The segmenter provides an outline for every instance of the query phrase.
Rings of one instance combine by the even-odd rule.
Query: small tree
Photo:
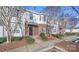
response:
[[[47,24],[48,24],[47,28],[49,35],[51,34],[53,25],[52,24],[53,20],[57,20],[58,21],[59,16],[61,12],[61,7],[59,6],[47,6],[43,11],[48,14],[48,18],[47,21],[48,19]]]
[[[0,21],[1,19],[3,21],[3,25],[5,29],[7,32],[7,43],[12,41],[11,40],[11,39],[14,34],[16,29],[17,29],[17,26],[21,24],[20,17],[19,16],[20,14],[18,12],[17,7],[13,6],[0,6],[0,19],[1,17]],[[14,17],[17,19],[12,21],[13,16]],[[13,21],[14,21],[14,22],[13,23]],[[21,27],[21,26],[20,25],[20,27]]]

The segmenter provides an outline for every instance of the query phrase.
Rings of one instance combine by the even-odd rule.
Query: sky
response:
[[[69,14],[73,16],[71,17],[77,16],[75,17],[79,18],[79,15],[70,7],[72,6],[62,6],[62,12],[63,10],[65,14]],[[24,6],[24,8],[35,12],[40,12],[44,10],[45,7],[46,9],[46,6]],[[79,11],[79,6],[74,6],[78,11]]]
[[[46,6],[25,6],[25,8],[33,11],[39,12],[43,10]],[[65,11],[65,8],[67,12],[68,11],[73,10],[71,9],[70,10],[67,8],[71,8],[72,7],[70,6],[62,6]],[[78,10],[79,10],[79,6],[73,6]]]
[[[46,6],[26,6],[25,8],[33,11],[38,12],[42,11]]]
[[[79,19],[79,14],[76,14],[78,13],[74,10],[73,10],[71,6],[62,6],[61,8],[63,9],[61,10],[63,13],[63,10],[65,14],[69,14],[73,17],[75,17]],[[46,8],[46,6],[27,6],[29,7],[24,7],[32,11],[37,12],[43,11],[44,8]],[[78,11],[79,11],[79,6],[74,6]],[[79,23],[75,26],[79,28]]]

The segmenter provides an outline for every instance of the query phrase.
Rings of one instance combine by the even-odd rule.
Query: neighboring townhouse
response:
[[[66,26],[66,32],[78,32],[79,28],[79,22],[77,18],[68,18]]]
[[[26,12],[25,16],[26,14],[25,19],[26,19],[25,24],[25,35],[29,35],[36,36],[40,35],[41,31],[42,32],[46,33],[47,27],[47,17],[45,13],[38,13],[26,10],[25,14]]]
[[[49,20],[48,24],[48,28],[49,32],[47,33],[52,34],[58,34],[59,32],[59,26],[58,22],[59,24],[58,20],[57,20],[51,19],[53,20]]]
[[[52,34],[58,34],[59,32],[59,21],[57,20],[53,20],[53,23]]]
[[[59,24],[58,23],[59,29],[59,33],[64,34],[66,30],[67,18],[63,17],[61,17],[58,22]]]
[[[66,33],[67,32],[79,33],[79,21],[78,21],[74,28],[72,30],[69,28],[66,29]]]

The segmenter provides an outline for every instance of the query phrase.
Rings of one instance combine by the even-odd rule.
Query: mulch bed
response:
[[[27,44],[25,40],[26,39],[23,39],[19,41],[14,41],[10,43],[5,43],[7,42],[0,44],[0,52],[6,51],[17,48],[25,46]],[[56,40],[57,38],[53,36],[48,36],[48,38],[47,36],[48,40]]]
[[[26,45],[26,41],[23,39],[19,41],[14,41],[10,43],[6,43],[0,44],[0,51],[2,52],[3,51],[7,51],[11,49],[18,48]]]
[[[51,40],[56,40],[57,38],[51,35],[46,37],[48,38],[46,39]]]
[[[67,41],[63,41],[55,45],[60,48],[61,48],[70,52],[79,52],[79,45],[74,44],[71,42]]]

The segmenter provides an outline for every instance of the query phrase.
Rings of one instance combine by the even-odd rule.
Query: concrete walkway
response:
[[[57,39],[57,40],[43,41],[45,42],[42,41],[39,43],[36,42],[36,43],[22,47],[14,49],[7,51],[8,52],[42,52],[43,50],[41,49],[44,49],[52,47],[57,43],[61,42],[62,40]]]

